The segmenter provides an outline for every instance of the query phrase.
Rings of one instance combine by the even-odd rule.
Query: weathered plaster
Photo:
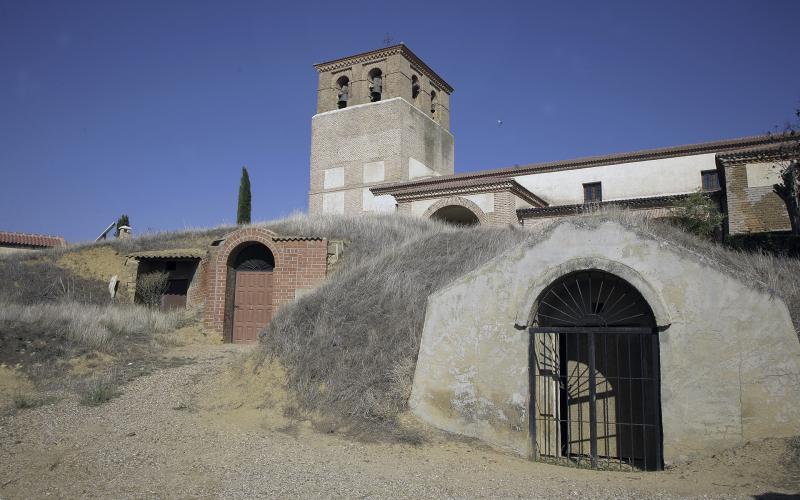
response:
[[[652,308],[659,328],[663,449],[666,463],[731,446],[751,438],[788,436],[800,434],[800,347],[785,302],[704,264],[675,247],[649,239],[609,221],[593,229],[575,227],[571,222],[562,222],[542,240],[522,244],[430,296],[410,403],[413,413],[439,428],[475,437],[520,455],[532,454],[528,425],[529,398],[527,325],[540,291],[562,274],[583,268],[601,269],[625,279],[639,290]]]

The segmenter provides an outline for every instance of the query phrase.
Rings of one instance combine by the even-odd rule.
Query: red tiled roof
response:
[[[34,234],[10,232],[0,231],[0,244],[27,246],[40,247],[46,248],[53,247],[66,247],[66,240],[60,236],[55,236]]]
[[[663,208],[672,206],[677,201],[682,200],[688,197],[691,193],[684,193],[682,194],[677,194],[603,201],[598,203],[580,204],[559,205],[543,207],[536,207],[517,209],[518,216],[523,219],[530,218],[559,216],[576,214],[594,210],[599,207],[605,207],[616,206],[624,208],[644,209],[651,208]],[[703,191],[713,198],[718,198],[722,190]]]

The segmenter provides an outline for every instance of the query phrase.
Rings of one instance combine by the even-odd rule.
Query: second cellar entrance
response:
[[[535,458],[544,460],[566,461],[598,468],[658,470],[662,468],[658,332],[652,311],[640,293],[624,280],[603,271],[582,271],[562,277],[547,288],[538,301],[534,326],[530,328],[531,390],[531,429]]]

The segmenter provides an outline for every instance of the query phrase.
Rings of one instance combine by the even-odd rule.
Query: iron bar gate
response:
[[[530,328],[531,392],[531,433],[535,458],[572,461],[581,464],[586,462],[593,468],[606,468],[658,470],[662,468],[660,395],[658,334],[654,327],[636,326],[544,326]]]

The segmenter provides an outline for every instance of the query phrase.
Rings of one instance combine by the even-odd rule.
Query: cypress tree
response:
[[[116,223],[115,236],[118,237],[119,235],[119,228],[122,226],[130,226],[129,218],[127,214],[122,214],[118,219]]]
[[[242,167],[242,171],[239,190],[237,213],[237,225],[248,224],[251,222],[251,192],[249,176],[246,167]]]

